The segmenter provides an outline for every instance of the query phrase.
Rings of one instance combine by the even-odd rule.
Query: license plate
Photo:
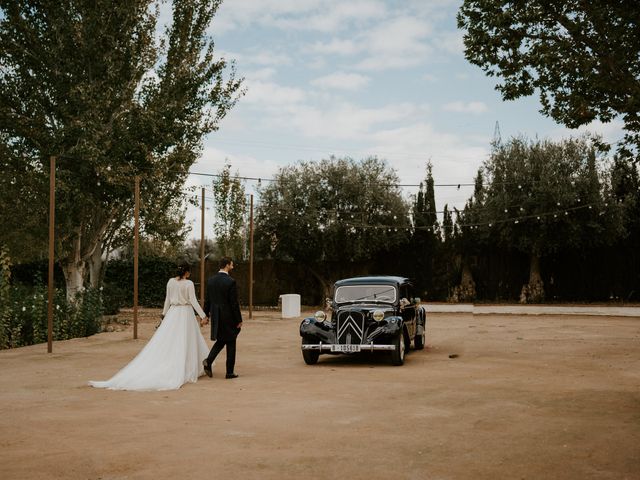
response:
[[[331,347],[331,351],[334,352],[360,352],[361,350],[361,345],[353,344],[341,344],[339,345],[332,345]]]

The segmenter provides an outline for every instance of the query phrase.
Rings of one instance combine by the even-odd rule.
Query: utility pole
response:
[[[253,247],[254,229],[253,206],[253,199],[254,197],[252,193],[250,196],[250,249],[249,276],[249,319],[252,319],[253,307]]]
[[[205,188],[203,187],[201,191],[201,234],[200,257],[200,304],[204,309],[205,289]]]
[[[138,314],[138,271],[139,263],[138,265],[139,247],[139,220],[140,198],[140,175],[135,175],[135,188],[134,199],[135,203],[134,210],[134,287],[133,310],[133,321],[134,325],[133,330],[133,338],[137,340]]]
[[[55,240],[55,180],[56,156],[50,156],[50,188],[49,223],[49,251],[48,274],[48,296],[47,319],[48,330],[47,339],[47,349],[48,353],[52,353],[53,319],[54,285],[54,260],[55,250],[54,246]]]

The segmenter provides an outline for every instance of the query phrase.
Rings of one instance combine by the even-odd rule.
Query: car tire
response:
[[[405,337],[404,333],[401,331],[394,340],[393,344],[395,348],[391,353],[391,361],[392,365],[396,366],[400,366],[404,364],[404,360],[406,352],[406,348]]]
[[[315,350],[302,350],[303,359],[307,365],[315,365],[318,361],[320,353],[319,351]],[[303,338],[302,343],[303,344],[307,343]]]
[[[425,345],[426,335],[426,331],[423,327],[423,331],[422,334],[417,334],[414,338],[414,346],[415,350],[420,350],[424,349]]]

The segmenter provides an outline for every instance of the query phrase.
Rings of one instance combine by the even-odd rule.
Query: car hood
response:
[[[358,311],[367,312],[375,310],[390,311],[394,311],[394,306],[390,304],[374,303],[368,304],[370,303],[364,304],[357,303],[355,304],[347,304],[339,305],[335,310],[335,312],[346,311]]]

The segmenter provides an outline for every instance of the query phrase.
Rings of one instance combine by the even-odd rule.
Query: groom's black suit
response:
[[[237,289],[235,280],[226,273],[218,272],[217,274],[209,278],[207,284],[204,312],[211,318],[211,339],[216,341],[211,350],[207,359],[210,366],[220,351],[226,346],[227,350],[226,374],[234,374],[236,350],[236,338],[240,331],[239,325],[242,321],[238,298]]]

